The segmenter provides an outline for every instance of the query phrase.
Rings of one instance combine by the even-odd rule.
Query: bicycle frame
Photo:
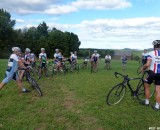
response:
[[[128,87],[131,92],[132,96],[137,96],[138,92],[138,91],[143,84],[144,84],[144,80],[143,80],[145,73],[141,76],[143,77],[135,78],[128,78],[128,75],[125,76],[117,72],[115,72],[115,77],[118,78],[117,74],[118,75],[119,75],[123,77],[124,79],[122,83],[121,84],[125,85],[123,86],[128,86]],[[136,90],[132,90],[134,89],[131,87],[130,81],[132,81],[133,80],[139,80],[139,81],[136,87]]]

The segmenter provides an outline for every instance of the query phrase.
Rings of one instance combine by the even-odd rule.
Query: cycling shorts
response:
[[[154,81],[155,81],[155,85],[160,85],[160,73],[154,73],[153,71],[149,70],[148,73],[148,75],[146,79],[145,80],[146,83],[148,84],[152,84],[153,82]]]
[[[41,63],[40,66],[40,68],[46,68],[46,63]]]

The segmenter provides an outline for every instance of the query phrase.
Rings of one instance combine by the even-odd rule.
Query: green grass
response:
[[[38,82],[41,87],[44,95],[43,97],[36,97],[31,93],[24,94],[19,92],[16,86],[15,82],[12,81],[7,85],[0,91],[0,129],[5,130],[147,130],[151,127],[160,127],[159,119],[160,115],[160,112],[156,112],[151,109],[151,107],[146,107],[139,105],[136,99],[131,98],[128,88],[127,93],[122,101],[118,105],[114,106],[109,106],[105,104],[106,96],[112,86],[116,85],[122,79],[116,79],[113,74],[115,71],[122,72],[121,65],[121,61],[112,61],[112,69],[108,71],[104,69],[104,61],[102,60],[97,73],[90,73],[90,70],[85,69],[80,71],[79,73],[70,74],[70,73],[65,76],[61,75],[55,76],[51,78],[43,78]],[[138,65],[136,61],[128,61],[126,73],[127,74],[132,77],[137,77],[136,70]],[[0,60],[0,80],[3,80],[7,62],[7,60]],[[29,84],[25,83],[25,87],[30,88]],[[151,103],[154,104],[155,100],[153,96]],[[136,82],[133,82],[133,86],[136,86]]]

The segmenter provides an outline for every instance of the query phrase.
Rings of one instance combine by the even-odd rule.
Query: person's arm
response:
[[[26,68],[21,60],[18,60],[18,65],[23,68],[26,69]]]
[[[143,72],[150,67],[152,60],[153,59],[148,59],[146,64],[141,68],[142,73]]]

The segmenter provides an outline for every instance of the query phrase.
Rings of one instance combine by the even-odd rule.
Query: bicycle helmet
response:
[[[26,48],[25,50],[26,52],[30,52],[32,51],[28,48]]]
[[[41,51],[45,51],[45,48],[41,48]]]
[[[55,52],[58,52],[59,50],[60,49],[55,49]]]
[[[12,47],[12,51],[14,52],[15,51],[20,51],[22,50],[18,47]]]
[[[160,40],[154,40],[152,43],[154,47],[154,50],[156,48],[160,48]]]

